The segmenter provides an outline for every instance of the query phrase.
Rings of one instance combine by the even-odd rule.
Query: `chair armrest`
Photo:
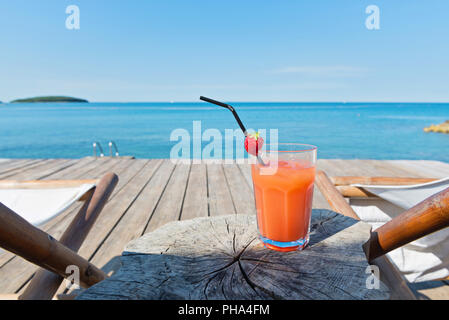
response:
[[[333,210],[339,213],[350,217],[355,219],[360,220],[355,212],[347,202],[336,188],[332,182],[324,171],[318,170],[316,176],[315,182],[319,189],[330,205]]]
[[[439,179],[429,178],[421,178],[399,177],[393,177],[371,176],[331,176],[330,179],[334,185],[339,186],[345,186],[353,184],[372,185],[410,185],[426,183],[436,181]]]
[[[24,219],[4,205],[0,203],[0,246],[8,250],[41,267],[58,274],[63,277],[67,277],[66,271],[66,267],[70,265],[74,265],[78,267],[80,271],[80,285],[88,287],[106,278],[106,274],[102,271],[53,238],[48,234],[30,224]]]

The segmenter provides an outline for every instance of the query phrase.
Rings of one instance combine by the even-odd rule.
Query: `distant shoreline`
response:
[[[77,98],[64,96],[45,96],[41,97],[36,97],[21,99],[17,99],[10,102],[11,103],[58,103],[62,102],[77,103],[88,103],[88,101],[84,99]]]

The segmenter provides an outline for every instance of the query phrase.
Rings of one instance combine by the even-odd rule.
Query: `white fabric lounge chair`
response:
[[[399,217],[406,211],[432,196],[449,188],[449,178],[437,180],[433,179],[403,178],[375,177],[328,177],[321,170],[317,178],[317,184],[333,209],[338,212],[349,215],[351,209],[357,214],[357,218],[372,225],[374,231],[388,222]],[[395,267],[400,271],[407,281],[412,283],[425,281],[449,279],[449,227],[430,234],[402,246],[387,253],[386,255]],[[352,208],[344,208],[344,202],[339,202],[338,195],[345,197]]]
[[[81,199],[90,190],[95,187],[97,180],[75,180],[73,181],[26,181],[22,182],[10,181],[0,181],[0,202],[18,214],[30,223],[35,226],[41,225],[62,213],[75,202]]]

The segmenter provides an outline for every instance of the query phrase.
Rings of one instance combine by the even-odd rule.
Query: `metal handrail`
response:
[[[100,152],[100,157],[104,157],[104,153],[100,143],[96,141],[94,142],[93,143],[93,149],[94,157],[97,158],[97,146]]]
[[[110,155],[112,158],[113,156],[112,148],[114,147],[115,151],[115,156],[118,157],[119,155],[118,147],[117,146],[115,142],[114,141],[110,141],[109,143],[109,147]]]

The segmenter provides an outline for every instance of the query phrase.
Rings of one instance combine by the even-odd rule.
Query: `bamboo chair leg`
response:
[[[114,174],[110,173],[104,176],[99,182],[93,192],[89,194],[86,201],[62,236],[60,242],[72,250],[77,252],[91,229],[103,208],[115,187],[118,181],[118,177]],[[36,272],[23,294],[19,298],[23,300],[47,300],[52,298],[57,291],[63,280],[61,276],[42,268]]]
[[[9,301],[16,300],[20,300],[20,295],[18,294],[0,294],[0,301],[5,300],[11,300]],[[58,294],[56,298],[58,299],[56,300],[72,300],[76,299],[77,295],[78,294]]]
[[[75,300],[78,295],[77,293],[71,293],[69,294],[57,294],[56,296],[56,300]]]

